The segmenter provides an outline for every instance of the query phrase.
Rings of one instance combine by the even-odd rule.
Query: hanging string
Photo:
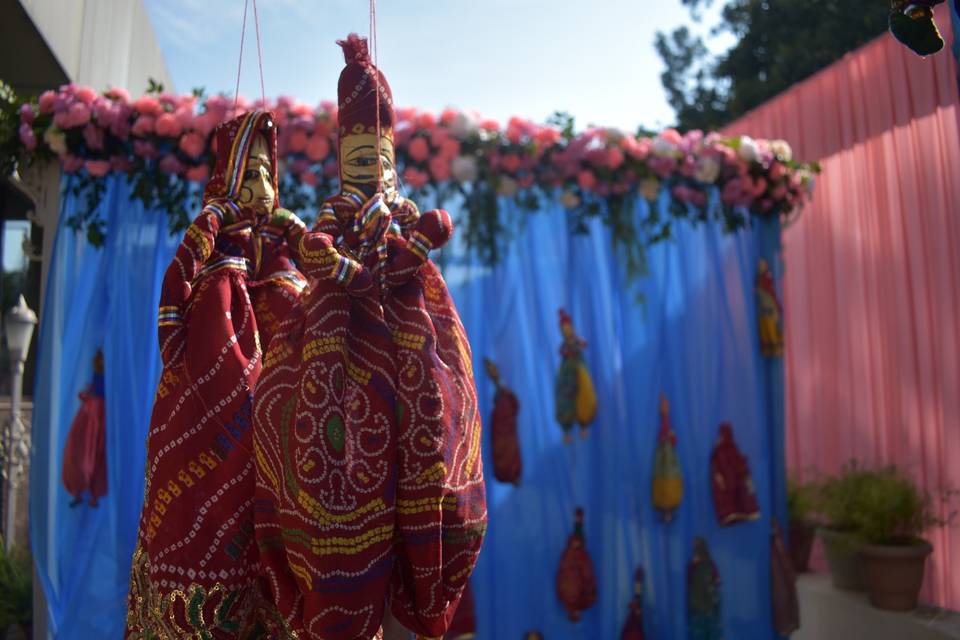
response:
[[[258,60],[261,91],[261,99],[265,107],[266,105],[262,59],[261,45],[259,23],[257,7],[257,0],[252,0],[253,4],[255,29],[257,46]]]
[[[240,46],[237,75],[235,89],[234,111],[237,111],[239,96],[239,88],[242,65],[244,43],[245,37],[245,30],[249,0],[245,0],[242,25]]]
[[[373,68],[375,95],[375,106],[377,166],[377,192],[383,192],[383,171],[381,133],[380,104],[380,85],[379,80],[380,74],[378,65],[377,50],[376,11],[376,0],[370,0],[369,5],[369,37],[370,51]]]

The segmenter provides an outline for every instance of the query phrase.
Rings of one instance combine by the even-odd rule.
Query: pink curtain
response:
[[[905,466],[936,497],[946,488],[960,488],[960,139],[956,66],[949,50],[921,60],[886,34],[730,125],[726,134],[788,139],[796,158],[821,161],[823,172],[816,184],[813,201],[784,233],[788,464],[793,472],[832,472],[853,456],[867,464],[895,463]],[[960,527],[933,529],[927,536],[936,547],[925,587],[926,600],[960,610]],[[950,510],[940,505],[942,517]]]

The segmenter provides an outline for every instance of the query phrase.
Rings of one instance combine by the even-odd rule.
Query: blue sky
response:
[[[691,19],[678,0],[387,0],[380,0],[378,7],[378,62],[390,81],[396,104],[438,111],[448,106],[471,110],[502,121],[514,114],[541,122],[558,109],[575,115],[579,127],[592,124],[634,129],[641,124],[651,127],[667,126],[673,119],[658,78],[663,68],[652,44],[656,30],[669,30]],[[269,96],[292,95],[314,105],[321,99],[336,99],[336,82],[344,61],[335,41],[351,31],[368,34],[368,3],[363,0],[259,0],[266,91]],[[178,92],[202,86],[209,92],[233,92],[236,76],[243,0],[145,0]],[[251,8],[240,93],[251,98],[260,94]]]

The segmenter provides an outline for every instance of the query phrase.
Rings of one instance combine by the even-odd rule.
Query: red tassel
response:
[[[575,529],[568,539],[567,545],[561,558],[557,576],[557,590],[558,596],[571,621],[578,622],[583,611],[593,606],[597,597],[597,585],[592,560],[586,548],[583,532],[583,508],[577,508]]]
[[[362,37],[355,33],[350,33],[346,40],[338,40],[337,43],[343,50],[346,63],[371,64],[368,48],[367,39]]]

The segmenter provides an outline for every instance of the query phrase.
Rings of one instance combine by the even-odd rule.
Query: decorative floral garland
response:
[[[488,263],[495,263],[508,229],[499,209],[504,198],[513,199],[526,210],[537,210],[544,199],[556,196],[569,212],[575,229],[585,229],[586,218],[599,216],[612,227],[615,240],[626,247],[633,267],[642,267],[642,247],[670,236],[671,218],[705,219],[711,215],[719,215],[731,231],[747,225],[751,216],[783,216],[799,210],[809,196],[818,166],[794,161],[786,141],[754,140],[746,136],[732,139],[695,130],[682,135],[672,128],[655,135],[635,135],[608,128],[592,128],[576,133],[572,118],[559,113],[545,126],[514,117],[505,125],[449,108],[438,116],[414,109],[399,109],[394,138],[401,181],[420,196],[431,194],[440,203],[459,196],[466,217],[460,221],[468,243]],[[280,131],[279,152],[283,162],[281,192],[286,207],[309,214],[336,188],[338,172],[336,152],[336,105],[325,101],[315,108],[284,96],[269,104],[215,96],[168,94],[151,82],[151,92],[133,101],[124,89],[112,89],[101,94],[86,86],[65,85],[32,101],[8,100],[8,111],[16,121],[0,148],[24,161],[57,157],[66,173],[76,175],[72,189],[87,198],[88,209],[68,221],[77,228],[86,228],[91,242],[101,243],[104,229],[95,212],[105,188],[103,178],[112,172],[125,172],[134,184],[133,194],[149,206],[159,206],[169,212],[172,231],[189,224],[189,198],[207,178],[212,158],[212,131],[218,123],[250,108],[265,107],[275,112]],[[664,188],[670,192],[669,215],[663,217],[656,206],[637,229],[632,206],[638,196],[656,202]],[[710,193],[716,187],[722,207],[709,207]]]

